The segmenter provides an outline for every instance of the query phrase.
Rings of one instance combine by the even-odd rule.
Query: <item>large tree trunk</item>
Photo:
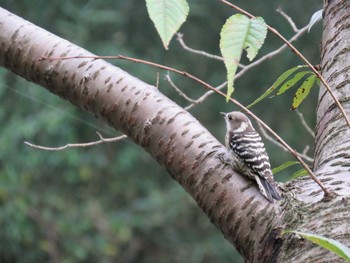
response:
[[[349,245],[350,225],[348,216],[347,203],[350,185],[346,176],[346,148],[348,129],[329,96],[322,89],[318,111],[317,140],[315,169],[327,186],[340,195],[329,202],[322,202],[323,193],[314,182],[306,178],[287,184],[283,200],[271,205],[258,191],[256,186],[241,176],[233,172],[230,167],[224,167],[217,157],[221,154],[227,154],[227,150],[195,119],[191,115],[162,94],[159,90],[133,77],[103,60],[83,59],[48,61],[38,61],[41,56],[57,57],[64,56],[91,55],[90,53],[0,8],[0,64],[17,74],[48,89],[53,93],[89,112],[125,133],[134,141],[150,153],[160,164],[164,165],[175,180],[181,184],[224,235],[238,250],[248,262],[330,262],[337,257],[332,254],[292,235],[281,236],[282,230],[289,229],[308,231],[335,238]],[[339,87],[338,94],[347,110],[345,89],[350,87],[340,76],[334,73],[341,70],[342,76],[346,76],[347,66],[341,64],[346,54],[340,47],[346,47],[346,28],[336,23],[346,23],[350,18],[345,19],[340,17],[341,13],[350,14],[348,2],[336,11],[332,8],[343,1],[333,1],[326,8],[326,22],[338,27],[325,25],[323,56],[323,72],[333,87]],[[335,148],[327,145],[338,145],[339,140],[344,148]],[[338,34],[342,37],[327,39],[327,35],[332,37]],[[332,49],[332,41],[337,41],[337,46]],[[341,53],[339,59],[335,60],[337,52]]]
[[[315,149],[315,160],[313,170],[325,185],[338,195],[329,202],[322,202],[323,193],[319,189],[315,188],[313,183],[307,180],[298,183],[302,190],[298,195],[298,199],[303,201],[297,212],[298,222],[293,228],[307,232],[316,233],[337,240],[350,248],[350,207],[349,203],[350,189],[350,130],[335,103],[325,88],[321,87],[319,94],[317,113]],[[321,66],[322,74],[329,84],[344,108],[348,116],[350,116],[350,83],[349,79],[350,73],[349,63],[350,59],[350,1],[334,0],[324,2],[324,23],[321,50]],[[345,262],[335,255],[307,242],[297,241],[293,242],[285,242],[282,248],[286,254],[280,262]],[[288,245],[292,246],[286,249]]]

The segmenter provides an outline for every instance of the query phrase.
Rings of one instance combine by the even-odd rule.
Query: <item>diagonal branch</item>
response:
[[[64,57],[60,57],[50,58],[42,57],[38,60],[51,60],[49,61],[57,60],[61,60],[81,58],[98,59],[118,59],[127,60],[133,62],[152,66],[158,68],[174,72],[181,75],[185,76],[195,81],[203,86],[208,89],[226,98],[226,94],[212,86],[204,81],[193,75],[187,72],[179,70],[166,66],[152,62],[144,60],[121,55],[115,56],[82,56]],[[298,153],[292,148],[277,134],[266,124],[252,112],[239,102],[237,100],[230,98],[230,101],[239,107],[254,119],[260,124],[271,134],[276,138],[276,140],[282,144],[300,163],[309,174],[314,181],[318,184],[324,193],[326,198],[331,198],[332,194],[322,183],[316,176],[312,171],[309,166],[305,163]]]
[[[159,91],[157,88],[142,81],[122,70],[101,59],[75,59],[69,61],[59,60],[51,62],[37,60],[42,56],[92,56],[89,52],[30,23],[0,8],[0,33],[1,37],[0,64],[15,73],[46,88],[51,92],[92,114],[126,135],[151,155],[159,164],[164,165],[171,176],[191,195],[198,205],[229,241],[237,247],[239,252],[251,262],[256,262],[255,258],[270,258],[271,254],[278,251],[281,245],[275,246],[273,241],[278,238],[275,229],[282,224],[281,207],[286,204],[284,200],[272,205],[260,195],[257,188],[246,178],[233,171],[232,167],[224,166],[218,157],[229,153],[227,149],[194,117]],[[262,254],[261,244],[269,248],[269,253]],[[290,192],[284,195],[291,196]]]

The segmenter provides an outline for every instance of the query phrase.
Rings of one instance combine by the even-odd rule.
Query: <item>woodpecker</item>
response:
[[[277,185],[274,180],[267,152],[260,136],[253,127],[250,121],[246,115],[238,111],[234,111],[229,113],[220,112],[225,117],[227,132],[226,131],[225,141],[226,147],[231,150],[232,156],[232,165],[235,170],[251,179],[256,181],[259,187],[260,191],[269,201],[273,203],[273,199],[280,200],[281,197],[277,190]]]

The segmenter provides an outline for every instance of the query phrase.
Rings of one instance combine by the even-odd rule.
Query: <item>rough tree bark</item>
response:
[[[292,229],[311,232],[337,239],[345,244],[350,246],[350,229],[348,205],[350,192],[349,171],[345,163],[349,155],[349,131],[329,95],[321,88],[318,110],[315,170],[327,186],[339,195],[329,202],[322,201],[323,193],[314,182],[307,177],[286,184],[283,201],[270,205],[259,193],[256,186],[221,163],[217,156],[227,154],[227,150],[191,115],[162,94],[159,90],[133,77],[103,60],[81,59],[54,61],[38,61],[41,56],[57,57],[64,56],[91,55],[92,54],[0,8],[0,64],[15,73],[46,88],[55,94],[106,121],[110,125],[123,132],[152,155],[159,163],[165,166],[171,175],[196,201],[198,205],[223,234],[238,250],[248,262],[341,262],[336,256],[293,235],[280,235],[283,229]],[[350,31],[345,25],[350,23],[350,7],[348,2],[337,0],[325,5],[325,22],[322,55],[322,63],[323,73],[337,93],[348,113],[350,112],[345,89],[349,89],[349,85],[346,81],[348,68],[344,62],[348,54]]]

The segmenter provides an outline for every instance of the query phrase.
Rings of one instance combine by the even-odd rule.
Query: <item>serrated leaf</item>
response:
[[[297,66],[290,69],[286,71],[275,81],[271,87],[267,90],[257,99],[249,105],[246,107],[249,108],[253,106],[265,98],[273,92],[295,72],[300,69],[302,68],[306,68],[308,66],[304,65],[301,65],[303,66]]]
[[[303,78],[307,75],[309,74],[313,74],[313,72],[308,70],[307,71],[303,71],[299,72],[296,74],[290,79],[283,84],[278,91],[276,95],[277,96],[282,94],[288,90],[293,87]]]
[[[299,106],[308,95],[312,87],[314,86],[316,78],[316,75],[312,75],[306,79],[298,89],[294,96],[292,106],[292,110],[294,110],[299,107]]]
[[[313,25],[322,19],[322,15],[323,9],[322,9],[318,11],[313,14],[309,22],[308,27],[308,31],[309,33]]]
[[[160,36],[164,46],[167,51],[171,39],[185,21],[188,15],[189,9],[188,4],[186,0],[146,0],[146,4],[149,15],[154,24],[157,31]]]
[[[279,166],[274,168],[273,170],[272,168],[272,173],[275,174],[285,169],[290,166],[297,164],[299,164],[299,162],[297,161],[288,161]]]
[[[336,254],[348,262],[350,262],[350,249],[338,241],[318,235],[303,232],[295,231],[285,231],[287,232],[291,232],[301,236],[306,239],[330,251]]]
[[[226,100],[228,101],[234,90],[233,85],[234,79],[241,56],[244,49],[246,50],[248,59],[252,61],[264,42],[267,32],[267,27],[263,19],[260,17],[250,19],[246,16],[241,14],[236,14],[228,18],[221,31],[220,36],[220,48],[225,64],[227,71],[227,95]]]
[[[305,169],[301,169],[295,172],[291,175],[291,179],[295,179],[299,177],[308,175],[308,173]]]

